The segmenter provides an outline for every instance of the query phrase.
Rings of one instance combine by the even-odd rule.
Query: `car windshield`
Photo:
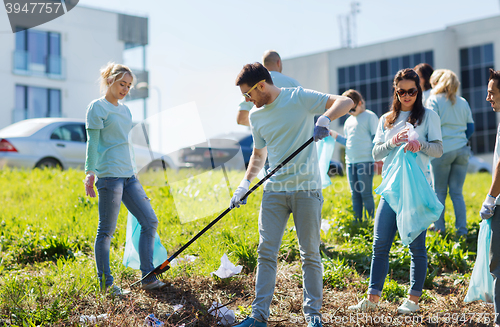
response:
[[[23,121],[16,123],[6,127],[0,130],[0,137],[14,137],[29,136],[33,134],[46,125],[47,124],[43,122],[29,121]]]

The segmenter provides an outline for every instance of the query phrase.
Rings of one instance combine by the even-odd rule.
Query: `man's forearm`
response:
[[[249,112],[244,110],[240,110],[237,115],[237,122],[239,125],[250,126],[249,117]]]
[[[500,159],[496,166],[493,173],[493,178],[491,186],[488,194],[496,198],[500,193]]]
[[[247,170],[245,174],[245,179],[252,181],[258,174],[262,169],[264,167],[267,155],[265,156],[259,155],[255,155],[257,154],[253,153],[250,158],[249,163]]]
[[[354,104],[352,100],[347,97],[341,96],[337,98],[336,98],[333,103],[327,110],[324,114],[326,116],[332,121],[343,116],[348,113],[348,111],[352,108]]]

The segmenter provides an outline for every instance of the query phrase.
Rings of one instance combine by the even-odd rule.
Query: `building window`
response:
[[[491,109],[490,105],[486,100],[488,79],[489,77],[489,68],[494,68],[493,43],[460,49],[460,63],[462,95],[470,104],[475,124],[475,131],[471,138],[471,146],[473,151],[477,154],[493,152],[495,144],[497,122],[496,115]]]
[[[367,63],[362,63],[346,67],[340,67],[338,70],[338,79],[339,95],[349,89],[354,89],[360,92],[366,101],[366,108],[376,113],[379,117],[389,110],[392,100],[393,89],[392,84],[393,79],[398,70],[409,67],[412,68],[420,63],[425,62],[433,66],[433,51],[426,51],[402,56],[384,59]],[[347,118],[347,114],[339,120],[342,124]]]
[[[25,30],[18,30],[15,34],[14,68],[13,73],[25,75],[43,75],[55,78],[62,78],[63,69],[61,54],[61,37],[60,33],[49,32],[31,29]]]
[[[24,119],[32,118],[53,117],[61,117],[61,91],[57,89],[52,89],[20,85],[16,85],[16,106],[13,112],[13,123]]]

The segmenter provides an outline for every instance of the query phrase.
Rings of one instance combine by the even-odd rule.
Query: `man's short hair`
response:
[[[236,86],[239,86],[246,83],[250,87],[263,80],[267,83],[273,85],[273,81],[269,72],[261,63],[257,62],[251,64],[246,64],[240,72],[237,77],[236,82]]]
[[[496,81],[496,86],[499,91],[500,89],[500,71],[496,71],[491,68],[489,70],[490,73],[489,80],[487,81],[494,80]]]
[[[263,56],[263,64],[266,68],[267,67],[271,65],[276,65],[279,60],[281,60],[280,56],[277,51],[273,50],[269,50],[265,52]]]

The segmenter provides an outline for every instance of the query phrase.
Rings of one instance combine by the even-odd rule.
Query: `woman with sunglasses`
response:
[[[351,98],[355,105],[349,112],[350,117],[344,122],[344,129],[345,137],[332,130],[332,135],[337,142],[346,146],[345,157],[347,168],[347,174],[350,187],[353,208],[356,221],[362,221],[363,217],[363,206],[366,212],[368,218],[373,218],[374,210],[373,188],[374,162],[372,155],[373,144],[372,142],[376,132],[378,123],[378,118],[376,114],[371,111],[366,109],[364,100],[361,94],[357,90],[349,89],[341,95]]]
[[[430,78],[433,89],[426,106],[436,112],[440,117],[444,152],[443,156],[432,160],[431,165],[433,172],[433,179],[435,190],[440,201],[444,206],[448,190],[454,207],[456,233],[459,237],[467,234],[466,209],[462,191],[466,176],[470,154],[470,148],[467,144],[474,130],[474,124],[470,107],[467,101],[456,94],[460,83],[455,73],[447,69],[437,69]],[[441,216],[434,224],[434,229],[444,234],[445,232],[444,209]]]
[[[374,142],[375,143],[372,154],[375,160],[384,160],[382,177],[391,163],[400,146],[404,146],[404,152],[409,151],[417,153],[416,161],[430,184],[429,157],[440,157],[443,151],[442,146],[440,122],[439,116],[432,110],[424,108],[422,104],[422,92],[417,73],[409,68],[398,71],[393,82],[394,90],[393,101],[391,110],[380,118]],[[372,259],[368,292],[368,297],[348,309],[356,311],[366,311],[375,309],[381,296],[385,279],[389,269],[389,254],[397,229],[396,214],[382,196],[376,212],[374,227],[374,238]],[[427,257],[425,241],[427,231],[423,231],[409,246],[411,256],[409,297],[398,308],[399,313],[411,313],[419,310],[418,300],[421,296],[427,270]],[[405,126],[407,122],[413,125],[419,136],[417,140],[408,141],[408,130]]]

